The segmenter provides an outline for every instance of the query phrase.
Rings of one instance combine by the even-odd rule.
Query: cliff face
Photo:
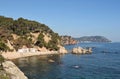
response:
[[[77,44],[77,40],[74,39],[70,36],[61,36],[61,40],[63,45],[66,45]]]
[[[0,16],[0,51],[17,51],[18,49],[25,48],[35,48],[39,50],[40,51],[42,51],[42,48],[46,48],[44,49],[52,51],[51,50],[57,51],[61,45],[60,40],[60,36],[56,33],[51,30],[47,25],[39,23],[39,22],[29,20],[22,18],[18,18],[20,19],[14,20],[14,19],[2,16]]]
[[[110,42],[112,41],[103,36],[83,36],[85,37],[76,38],[74,38],[80,42]]]

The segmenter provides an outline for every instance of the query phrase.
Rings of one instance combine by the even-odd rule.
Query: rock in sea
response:
[[[92,48],[84,48],[80,47],[76,47],[72,49],[72,54],[87,54],[92,53]]]

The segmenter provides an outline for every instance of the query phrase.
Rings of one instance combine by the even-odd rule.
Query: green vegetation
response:
[[[0,51],[5,51],[9,50],[9,47],[4,43],[0,41]]]
[[[56,34],[52,36],[52,40],[51,40],[47,43],[45,42],[43,33],[40,33],[38,37],[38,39],[35,45],[40,46],[38,47],[43,47],[43,46],[50,50],[54,50],[57,51],[59,49],[57,45],[59,44],[58,41],[59,40],[59,36]]]
[[[40,47],[44,47],[43,46],[45,47],[46,46],[46,42],[44,40],[44,36],[41,32],[38,37],[38,39],[36,43],[34,44]]]
[[[0,79],[10,79],[8,76],[4,75],[0,75]]]
[[[59,48],[54,41],[55,40],[50,40],[46,47],[46,48],[50,50],[55,50],[56,52]]]
[[[13,46],[16,50],[23,47],[24,46],[28,47],[28,48],[32,47],[32,40],[31,40],[26,37],[19,37],[18,39],[14,40],[14,45]]]
[[[2,63],[3,63],[5,59],[0,55],[0,70],[3,69]]]
[[[39,22],[29,20],[22,18],[18,18],[17,20],[11,19],[13,18],[9,18],[2,16],[0,16],[0,50],[5,51],[9,50],[9,46],[8,48],[6,45],[8,39],[12,45],[16,50],[24,46],[29,47],[34,47],[35,45],[40,47],[44,47],[43,46],[51,50],[57,50],[59,49],[57,45],[60,44],[60,38],[58,34],[53,32],[49,27],[44,24],[39,23]],[[49,34],[51,38],[51,39],[47,44],[44,39],[44,35],[42,34]],[[36,42],[33,41],[33,37],[32,37],[31,33],[39,33],[39,35],[37,39],[36,38]],[[18,36],[19,38],[14,39],[12,34],[14,34]]]
[[[47,46],[48,49],[53,50],[58,50],[60,48],[57,46],[59,43],[60,38],[57,33],[56,33],[52,36],[52,40],[50,40]]]

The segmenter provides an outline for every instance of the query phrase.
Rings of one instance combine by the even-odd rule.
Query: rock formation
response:
[[[87,54],[92,53],[92,48],[87,48],[77,47],[72,49],[72,54]]]
[[[16,19],[18,20],[14,20],[13,18],[3,17],[5,16],[0,16],[0,24],[1,22],[0,27],[0,52],[16,52],[20,49],[24,48],[24,47],[28,48],[32,48],[36,49],[40,51],[43,52],[47,50],[52,51],[59,51],[59,49],[58,45],[62,46],[61,43],[61,38],[58,33],[56,33],[46,25],[35,21],[32,21],[27,19],[21,18]],[[41,50],[38,49],[43,49]]]
[[[10,75],[11,79],[28,79],[24,74],[13,62],[9,61],[5,61],[4,63],[3,61],[3,68],[6,72],[6,73]]]
[[[64,48],[66,47],[59,46],[59,48],[58,52],[63,53],[61,54],[65,54],[69,52]]]
[[[68,45],[77,44],[77,40],[74,39],[70,36],[61,36],[61,41],[63,45]]]

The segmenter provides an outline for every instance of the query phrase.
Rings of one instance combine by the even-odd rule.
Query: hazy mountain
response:
[[[110,42],[112,41],[103,36],[84,36],[79,38],[74,38],[80,42]]]

